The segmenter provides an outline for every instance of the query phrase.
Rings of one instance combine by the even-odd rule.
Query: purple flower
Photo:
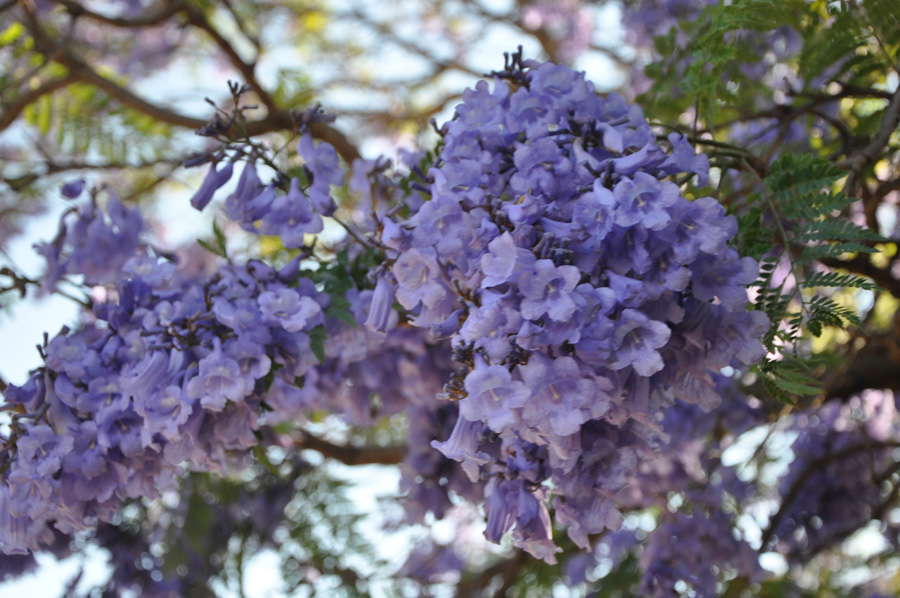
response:
[[[288,288],[277,288],[260,294],[258,300],[260,310],[263,316],[263,321],[274,326],[280,326],[289,332],[298,332],[308,327],[310,321],[321,313],[321,308],[317,302],[308,296],[300,296],[295,290]]]
[[[320,216],[314,212],[309,202],[301,193],[298,179],[292,178],[290,184],[290,188],[288,194],[275,197],[271,204],[271,207],[263,217],[260,230],[264,234],[279,235],[285,247],[290,248],[304,247],[304,235],[318,233],[323,230],[323,223]]]
[[[85,180],[81,178],[69,182],[63,185],[60,191],[62,196],[68,199],[75,199],[83,192],[85,184]]]
[[[394,285],[390,282],[385,272],[378,276],[367,318],[365,324],[368,329],[378,332],[385,332],[389,326],[393,313],[393,304],[395,292]]]
[[[241,179],[242,183],[246,174],[249,180],[243,187],[240,181],[236,191],[226,199],[225,210],[228,217],[239,223],[244,230],[253,233],[258,233],[255,223],[265,217],[269,212],[276,197],[276,193],[274,183],[263,188],[256,177],[255,168],[249,164],[245,169]]]
[[[509,232],[505,232],[488,243],[488,252],[481,256],[481,268],[485,275],[481,287],[486,288],[499,285],[510,281],[516,267],[518,250],[512,237]]]
[[[447,296],[447,290],[441,280],[441,275],[434,250],[412,248],[400,256],[393,266],[392,271],[398,283],[397,296],[398,301],[407,309],[414,309],[421,304],[427,307],[433,307]]]
[[[47,366],[56,371],[64,371],[73,379],[84,379],[97,372],[99,367],[99,359],[96,351],[88,349],[87,345],[75,336],[68,336],[62,334],[52,339],[47,348]]]
[[[520,381],[514,381],[508,369],[498,365],[489,366],[481,359],[477,359],[475,368],[465,377],[465,388],[468,396],[460,402],[460,415],[471,421],[484,421],[494,432],[500,432],[516,423],[517,417],[517,409],[522,407],[529,396],[528,388]]]
[[[97,424],[97,444],[107,450],[115,447],[119,448],[124,455],[133,456],[140,453],[143,448],[141,432],[144,420],[130,406],[123,410],[117,409],[106,409],[98,413],[96,420]]]
[[[245,165],[238,182],[235,191],[226,198],[225,205],[225,209],[228,216],[233,220],[246,224],[245,217],[249,203],[260,194],[264,188],[257,174],[254,162],[249,162]],[[248,222],[252,224],[258,217]]]
[[[236,402],[243,400],[252,388],[241,374],[241,370],[237,362],[224,355],[220,341],[217,337],[213,342],[213,350],[199,362],[199,373],[191,379],[186,388],[189,397],[200,400],[201,405],[209,411],[221,411],[228,400]]]
[[[726,313],[716,331],[716,335],[709,350],[711,363],[723,367],[729,363],[731,357],[735,357],[742,363],[749,365],[758,362],[767,352],[760,339],[768,330],[770,325],[768,317],[761,311],[739,311]]]
[[[448,258],[456,256],[460,254],[475,241],[470,220],[460,206],[458,201],[437,194],[432,200],[424,203],[414,219],[417,225],[413,233],[413,239],[415,244],[421,248],[434,246],[439,254]]]
[[[507,480],[494,485],[493,490],[488,497],[485,506],[487,523],[484,533],[485,539],[498,544],[501,538],[513,525],[515,521],[517,503],[516,484]]]
[[[600,244],[612,230],[616,205],[616,200],[612,191],[603,186],[601,180],[597,178],[593,185],[593,191],[582,195],[577,201],[575,205],[572,219],[573,223],[581,226],[587,235],[585,244],[593,250],[599,248]]]
[[[271,339],[271,328],[263,322],[263,315],[257,300],[247,297],[239,297],[233,303],[220,296],[214,303],[213,311],[218,321],[234,330],[239,336],[260,344],[268,343]]]
[[[583,549],[588,549],[591,545],[589,535],[597,534],[606,530],[616,531],[620,528],[624,518],[611,500],[603,499],[593,493],[587,497],[569,497],[565,502],[558,498],[554,500],[554,507],[556,511],[558,522],[568,527],[568,535],[577,546]]]
[[[724,251],[728,240],[732,238],[737,231],[737,223],[733,216],[725,216],[724,207],[713,198],[705,197],[690,202],[681,198],[670,208],[671,220],[664,234],[670,240],[676,263],[687,264],[693,261],[700,251],[713,255],[719,255]]]
[[[17,514],[19,510],[10,487],[4,483],[0,483],[0,552],[5,555],[27,555],[33,550],[37,550],[38,538],[41,530],[48,530],[43,521],[36,521],[22,514]]]
[[[707,184],[709,171],[709,161],[705,154],[695,155],[693,148],[685,136],[678,133],[670,133],[667,137],[673,148],[672,154],[660,165],[661,169],[670,174],[693,173],[698,176],[698,186],[702,187]]]
[[[216,170],[215,163],[211,165],[207,175],[200,187],[192,197],[190,201],[192,206],[199,211],[203,210],[213,198],[215,191],[222,187],[231,178],[233,171],[233,161],[228,161],[221,169]]]
[[[637,172],[632,180],[624,178],[615,186],[613,193],[619,202],[615,214],[615,224],[624,227],[631,227],[638,223],[648,230],[658,230],[664,227],[670,219],[669,213],[666,209],[677,201],[679,194],[678,187],[672,183],[658,180],[654,177],[644,172]]]
[[[18,465],[25,471],[32,471],[43,477],[48,478],[58,471],[61,466],[62,460],[73,448],[73,438],[70,434],[62,435],[57,435],[49,426],[42,424],[30,428],[27,434],[18,440]]]
[[[571,317],[577,306],[570,295],[579,281],[580,275],[578,268],[571,266],[555,266],[551,260],[543,259],[535,262],[533,267],[525,271],[519,276],[518,284],[523,296],[521,307],[521,314],[528,319],[535,320],[547,313],[551,319],[558,321],[564,321]]]
[[[486,299],[497,295],[487,294],[483,298],[483,305],[471,312],[460,330],[460,338],[469,342],[473,342],[476,347],[484,349],[492,362],[498,363],[506,357],[511,348],[511,340],[508,336],[519,330],[522,322],[520,313],[505,301]]]
[[[431,441],[431,446],[438,450],[448,458],[462,463],[462,468],[473,483],[479,479],[479,470],[480,466],[490,462],[490,457],[485,453],[478,450],[479,441],[484,425],[479,421],[472,421],[459,417],[448,440],[442,442],[435,440]]]
[[[624,309],[616,325],[615,334],[616,343],[618,347],[614,353],[616,361],[609,366],[615,369],[620,369],[630,366],[641,376],[649,376],[663,369],[664,365],[661,354],[656,350],[665,345],[671,335],[671,329],[663,323],[652,320],[640,311],[633,309]]]
[[[716,256],[702,255],[689,266],[692,272],[692,283],[693,295],[699,299],[707,301],[717,297],[724,306],[732,311],[744,308],[748,301],[745,285],[751,284],[756,280],[758,273],[757,263],[750,257],[740,258],[735,250],[729,248],[725,253]]]
[[[339,186],[343,184],[344,174],[340,166],[337,154],[333,146],[325,141],[315,145],[311,134],[307,132],[303,134],[298,143],[298,153],[306,162],[306,166],[312,175],[312,183],[309,190],[309,196],[313,205],[319,213],[325,216],[331,216],[337,208],[330,194],[330,185]]]
[[[534,428],[562,436],[566,436],[576,433],[584,422],[593,417],[600,417],[609,407],[609,398],[598,383],[588,378],[582,373],[576,360],[570,357],[562,357],[551,359],[539,353],[534,353],[526,365],[519,366],[518,370],[531,394],[523,409],[523,420]]]
[[[179,429],[188,419],[194,408],[194,403],[184,389],[178,386],[170,385],[158,391],[136,398],[134,402],[134,410],[144,418],[143,428],[147,435],[144,439],[144,445],[148,447],[154,434],[159,434],[168,439],[176,439],[180,434]]]

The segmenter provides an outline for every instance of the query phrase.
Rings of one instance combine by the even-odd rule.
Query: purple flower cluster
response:
[[[670,135],[666,152],[638,109],[615,94],[601,99],[581,74],[561,65],[529,63],[507,73],[515,85],[498,78],[492,91],[486,81],[467,91],[454,119],[443,128],[444,145],[430,174],[432,195],[407,221],[386,224],[382,242],[391,248],[397,300],[410,312],[413,323],[451,336],[456,356],[466,368],[449,393],[460,399],[460,418],[448,441],[434,444],[446,455],[461,462],[473,480],[488,475],[488,536],[494,540],[514,526],[518,544],[551,561],[553,549],[543,511],[547,483],[554,488],[556,516],[579,546],[587,546],[587,536],[621,523],[612,501],[640,461],[648,456],[662,410],[679,399],[710,409],[719,402],[712,377],[724,365],[753,363],[765,352],[759,338],[769,325],[763,313],[746,311],[746,285],[756,280],[757,265],[726,246],[738,225],[713,198],[688,200],[668,176],[691,173],[705,183],[708,166],[683,137]],[[489,455],[482,444],[501,441],[500,459]]]
[[[343,185],[344,174],[333,146],[326,142],[314,143],[310,132],[305,132],[300,138],[297,148],[298,154],[305,162],[304,171],[308,184],[303,187],[299,178],[279,177],[265,185],[258,176],[255,164],[255,155],[252,151],[234,190],[227,198],[225,205],[227,215],[249,232],[279,236],[287,249],[303,247],[304,234],[316,234],[323,230],[322,216],[332,216],[337,207],[331,194],[331,185]],[[208,205],[217,191],[229,181],[233,173],[234,162],[229,160],[220,165],[212,164],[201,186],[190,200],[194,208],[202,210]],[[245,151],[242,147],[232,147],[238,156],[243,156]],[[278,186],[287,186],[287,194],[276,193]]]
[[[652,598],[673,596],[673,589],[680,582],[690,594],[699,598],[713,598],[721,595],[717,586],[719,573],[730,572],[756,581],[761,575],[762,571],[758,563],[758,554],[744,540],[735,538],[733,520],[719,508],[707,514],[696,511],[691,515],[681,512],[673,516],[666,514],[666,519],[652,535],[641,559],[644,576],[639,595]]]
[[[104,210],[99,207],[94,197],[79,208],[73,208],[64,214],[56,236],[52,241],[36,245],[36,250],[48,261],[43,281],[45,290],[52,291],[59,280],[66,275],[83,275],[84,283],[90,285],[113,284],[118,273],[127,260],[136,254],[143,225],[141,216],[135,208],[128,209],[119,200],[115,193],[108,189],[109,200]],[[84,191],[84,180],[79,180],[64,186],[62,192],[66,197],[76,198]],[[67,222],[69,215],[74,213],[77,217],[73,223]]]
[[[0,552],[19,556],[53,547],[59,537],[112,521],[125,499],[156,496],[173,487],[186,470],[221,472],[238,463],[247,449],[258,444],[266,426],[301,421],[312,409],[340,414],[351,424],[367,426],[379,418],[406,412],[415,427],[403,472],[411,518],[420,520],[428,510],[441,517],[450,504],[450,493],[480,501],[483,492],[428,444],[452,430],[458,409],[435,398],[452,370],[447,343],[428,343],[428,331],[399,325],[392,305],[371,305],[384,293],[384,282],[373,290],[346,289],[338,295],[353,321],[327,314],[333,298],[300,271],[299,256],[279,270],[254,259],[243,265],[221,264],[212,276],[184,272],[139,244],[139,218],[132,233],[133,255],[122,267],[117,260],[106,261],[106,271],[97,270],[97,280],[118,280],[105,301],[95,305],[86,327],[74,332],[65,329],[42,348],[46,363],[22,386],[11,385],[3,392],[9,409],[16,413],[0,454]],[[75,255],[81,238],[62,234],[56,242],[61,255]],[[314,328],[325,360],[321,363],[312,345]],[[121,205],[112,203],[114,221],[123,222]],[[276,195],[271,205],[298,192],[294,184],[285,196]],[[381,320],[378,332],[363,325],[374,318]],[[109,220],[91,204],[97,223]]]
[[[268,388],[277,388],[282,395],[301,392],[298,385],[318,361],[310,349],[309,331],[318,327],[348,326],[324,315],[331,298],[300,274],[297,259],[278,271],[256,260],[241,266],[224,265],[211,277],[186,276],[138,244],[141,218],[112,199],[107,217],[92,203],[81,210],[79,222],[52,242],[61,260],[50,262],[50,268],[83,273],[93,282],[119,280],[107,301],[94,306],[91,323],[76,332],[63,331],[44,346],[45,364],[22,386],[11,385],[3,392],[9,407],[15,410],[9,438],[4,439],[2,483],[0,487],[0,550],[7,554],[21,554],[53,544],[54,529],[67,535],[112,519],[124,499],[155,496],[175,484],[176,475],[188,468],[203,471],[224,471],[230,462],[230,454],[254,446]],[[266,406],[270,418],[286,420],[298,417],[294,404],[274,402]],[[105,263],[88,262],[101,255]]]
[[[4,393],[14,415],[0,454],[0,551],[19,555],[56,545],[60,537],[113,520],[123,499],[159,496],[187,470],[222,472],[266,436],[268,427],[302,421],[308,411],[337,413],[352,425],[369,426],[382,417],[405,413],[410,427],[401,483],[413,521],[443,516],[455,496],[484,502],[487,539],[496,542],[509,531],[517,545],[550,563],[556,559],[552,523],[562,524],[577,547],[589,548],[597,534],[623,525],[622,509],[657,507],[656,495],[702,482],[708,463],[686,430],[704,434],[722,395],[720,369],[751,364],[764,354],[759,338],[769,327],[765,315],[747,309],[746,285],[756,280],[756,263],[727,247],[738,225],[713,198],[688,199],[674,180],[695,177],[704,185],[709,164],[678,134],[660,142],[637,108],[615,95],[601,99],[582,75],[564,66],[526,62],[515,56],[491,89],[486,81],[467,91],[454,120],[443,127],[443,146],[428,173],[410,168],[429,187],[391,183],[383,163],[358,163],[350,187],[371,197],[375,213],[389,189],[409,188],[403,208],[359,227],[377,238],[352,246],[344,257],[385,261],[369,274],[374,289],[323,261],[316,272],[300,270],[305,251],[280,269],[259,261],[221,264],[213,275],[183,272],[140,244],[141,219],[112,198],[106,215],[93,202],[41,252],[48,258],[48,282],[79,272],[89,284],[114,284],[80,331],[65,330],[42,347],[45,363],[23,386],[10,386]],[[251,158],[223,209],[247,231],[277,235],[286,249],[305,248],[304,235],[318,233],[336,208],[330,189],[346,179],[333,148],[304,134],[297,145],[306,173],[262,183]],[[232,175],[233,161],[221,157],[191,202],[202,210]],[[692,517],[727,533],[732,522],[712,508],[715,496],[742,492],[733,475],[704,495],[710,513]],[[722,541],[721,550],[732,549],[730,567],[751,575],[744,543]],[[699,590],[715,582],[690,567],[678,577]],[[651,565],[667,562],[665,547],[652,538],[644,556]],[[732,407],[727,414],[749,427],[754,415]],[[645,578],[648,593],[669,582],[655,573]],[[687,512],[662,525],[686,527]],[[97,252],[117,258],[91,262]],[[680,454],[659,457],[676,446]]]
[[[806,562],[813,556],[851,534],[880,513],[892,501],[892,496],[884,491],[884,486],[897,470],[896,460],[892,454],[900,427],[894,395],[891,391],[868,390],[846,402],[831,400],[814,411],[796,414],[793,429],[799,434],[791,447],[795,459],[779,481],[779,494],[784,500],[770,521],[773,547],[794,562]]]

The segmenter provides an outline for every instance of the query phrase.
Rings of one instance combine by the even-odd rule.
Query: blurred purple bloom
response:
[[[312,175],[312,181],[308,192],[310,200],[317,211],[324,216],[331,216],[337,208],[330,194],[330,185],[339,186],[343,184],[344,174],[340,166],[337,154],[333,146],[323,141],[315,145],[311,134],[307,132],[302,135],[298,143],[298,153],[306,162],[306,166]]]
[[[203,210],[213,198],[215,192],[229,181],[233,172],[233,161],[227,161],[223,167],[217,170],[215,164],[211,165],[207,175],[200,187],[191,198],[190,202],[193,207],[199,211]]]
[[[60,192],[63,197],[69,199],[76,199],[83,192],[85,185],[85,180],[83,178],[71,181],[63,185]]]
[[[321,313],[321,308],[317,302],[308,296],[300,296],[295,290],[288,288],[277,288],[260,293],[258,300],[260,310],[263,316],[263,321],[274,326],[280,326],[289,332],[298,332],[308,327],[308,323],[316,316]]]
[[[371,330],[378,332],[386,332],[393,312],[393,306],[395,291],[394,285],[390,281],[386,272],[378,276],[367,318],[365,326]]]
[[[260,230],[263,234],[276,235],[280,236],[285,247],[290,248],[304,247],[304,235],[318,233],[323,230],[323,223],[320,216],[314,212],[309,202],[300,190],[298,179],[292,178],[290,184],[290,188],[288,194],[275,197],[270,208],[263,217]]]

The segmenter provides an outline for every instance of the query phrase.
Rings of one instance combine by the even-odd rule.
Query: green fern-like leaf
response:
[[[794,261],[795,265],[802,266],[815,261],[831,258],[838,258],[847,253],[876,253],[878,250],[872,247],[855,242],[841,242],[830,244],[821,244],[812,246],[808,246],[804,248],[799,258]]]
[[[865,10],[868,22],[881,43],[882,47],[889,51],[888,60],[896,61],[897,53],[900,48],[900,4],[894,0],[863,0],[862,4]]]
[[[787,218],[811,220],[824,217],[830,217],[833,212],[841,211],[854,202],[855,198],[849,197],[842,193],[820,193],[817,195],[810,195],[805,197],[805,203],[799,201],[789,202],[784,213]]]
[[[816,320],[833,325],[842,327],[845,320],[856,326],[862,326],[862,322],[857,314],[849,308],[839,305],[832,299],[828,297],[818,295],[809,300],[808,307],[810,315],[810,320]]]
[[[848,11],[838,12],[832,19],[824,21],[822,26],[808,35],[799,60],[799,72],[802,79],[810,85],[828,69],[837,71],[829,74],[833,77],[838,77],[850,67],[846,62],[848,57],[855,57],[856,48],[867,44],[867,36],[858,19]]]
[[[766,184],[771,189],[774,199],[787,218],[798,217],[794,212],[795,208],[806,208],[806,202],[821,193],[823,189],[830,187],[833,183],[846,174],[829,162],[811,154],[794,155],[789,153],[777,159],[772,165]]]
[[[809,222],[802,227],[794,241],[801,243],[805,243],[825,241],[858,241],[862,242],[869,241],[874,243],[887,241],[886,239],[870,229],[864,228],[849,220],[841,219],[822,219]]]
[[[842,274],[838,272],[815,272],[802,282],[803,288],[828,287],[857,288],[874,291],[881,290],[879,286],[875,284],[870,280],[866,278],[850,274]]]
[[[816,358],[803,359],[793,358],[787,358],[779,360],[766,360],[757,368],[757,372],[763,384],[772,396],[783,402],[795,405],[797,397],[805,397],[814,396],[820,393],[822,389],[822,384],[811,372],[812,368],[816,363]]]
[[[758,205],[752,205],[747,212],[738,217],[740,236],[739,249],[743,255],[752,257],[758,260],[771,251],[774,244],[774,231],[771,226],[766,226],[764,221],[765,213],[764,209]],[[751,197],[751,201],[755,201],[759,198],[757,193],[755,197]]]

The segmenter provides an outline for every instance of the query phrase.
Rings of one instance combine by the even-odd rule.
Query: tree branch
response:
[[[900,123],[900,87],[893,94],[884,112],[880,128],[865,147],[843,161],[837,164],[838,167],[849,169],[850,173],[847,180],[846,187],[851,193],[862,170],[869,165],[888,143],[892,134]]]
[[[72,0],[54,0],[59,4],[64,6],[73,17],[82,17],[111,26],[121,28],[138,28],[157,25],[170,18],[180,10],[179,5],[166,1],[161,9],[155,12],[139,17],[126,19],[106,16],[86,8],[81,4]]]
[[[3,110],[0,114],[0,131],[4,130],[10,126],[27,106],[33,103],[46,94],[51,94],[81,80],[76,75],[70,73],[65,76],[48,81],[22,95],[12,102],[5,105]]]
[[[898,446],[898,441],[868,441],[846,447],[810,460],[785,495],[778,510],[769,521],[767,528],[763,531],[760,545],[762,550],[766,550],[771,539],[782,520],[787,514],[788,508],[795,502],[809,477],[830,461],[843,459],[854,455],[855,453],[873,448],[894,448]]]
[[[243,60],[234,48],[210,22],[204,14],[184,3],[182,8],[187,16],[189,23],[207,33],[219,49],[226,55],[233,66],[241,73],[245,82],[252,87],[269,114],[277,114],[279,110],[270,94],[263,89],[256,76],[255,67],[255,62],[249,63]]]
[[[837,268],[846,270],[850,272],[871,278],[874,282],[889,292],[894,296],[900,299],[900,281],[893,277],[889,269],[882,269],[877,267],[870,262],[868,258],[868,254],[859,254],[848,260],[842,260],[835,258],[824,258],[819,260],[820,263],[830,268]]]
[[[403,446],[383,447],[358,447],[343,445],[337,445],[304,432],[302,439],[295,441],[295,448],[314,450],[329,458],[333,459],[350,466],[373,464],[393,465],[402,462],[407,453],[407,448]]]
[[[79,81],[93,85],[125,106],[165,123],[194,130],[203,127],[207,124],[205,120],[185,115],[176,111],[150,102],[138,96],[126,88],[99,74],[67,48],[57,52],[58,48],[51,37],[43,30],[34,14],[26,8],[26,13],[30,22],[29,29],[35,41],[35,45],[38,50],[48,55],[55,53],[53,59],[69,69],[72,82]],[[360,156],[358,149],[340,131],[325,123],[316,123],[310,127],[311,133],[316,137],[333,145],[340,156],[349,163]],[[293,128],[294,123],[289,111],[281,110],[268,114],[265,118],[247,123],[245,130],[248,135],[253,136]]]
[[[498,562],[469,579],[462,580],[457,587],[457,595],[462,597],[477,596],[484,596],[484,590],[491,580],[498,575],[502,575],[502,587],[494,595],[502,598],[513,582],[519,569],[528,559],[528,554],[521,550],[517,550],[511,558]]]
[[[900,340],[896,335],[889,334],[885,335],[872,335],[867,337],[865,345],[859,349],[846,366],[829,381],[826,390],[826,398],[845,398],[868,388],[888,388],[900,391]]]

